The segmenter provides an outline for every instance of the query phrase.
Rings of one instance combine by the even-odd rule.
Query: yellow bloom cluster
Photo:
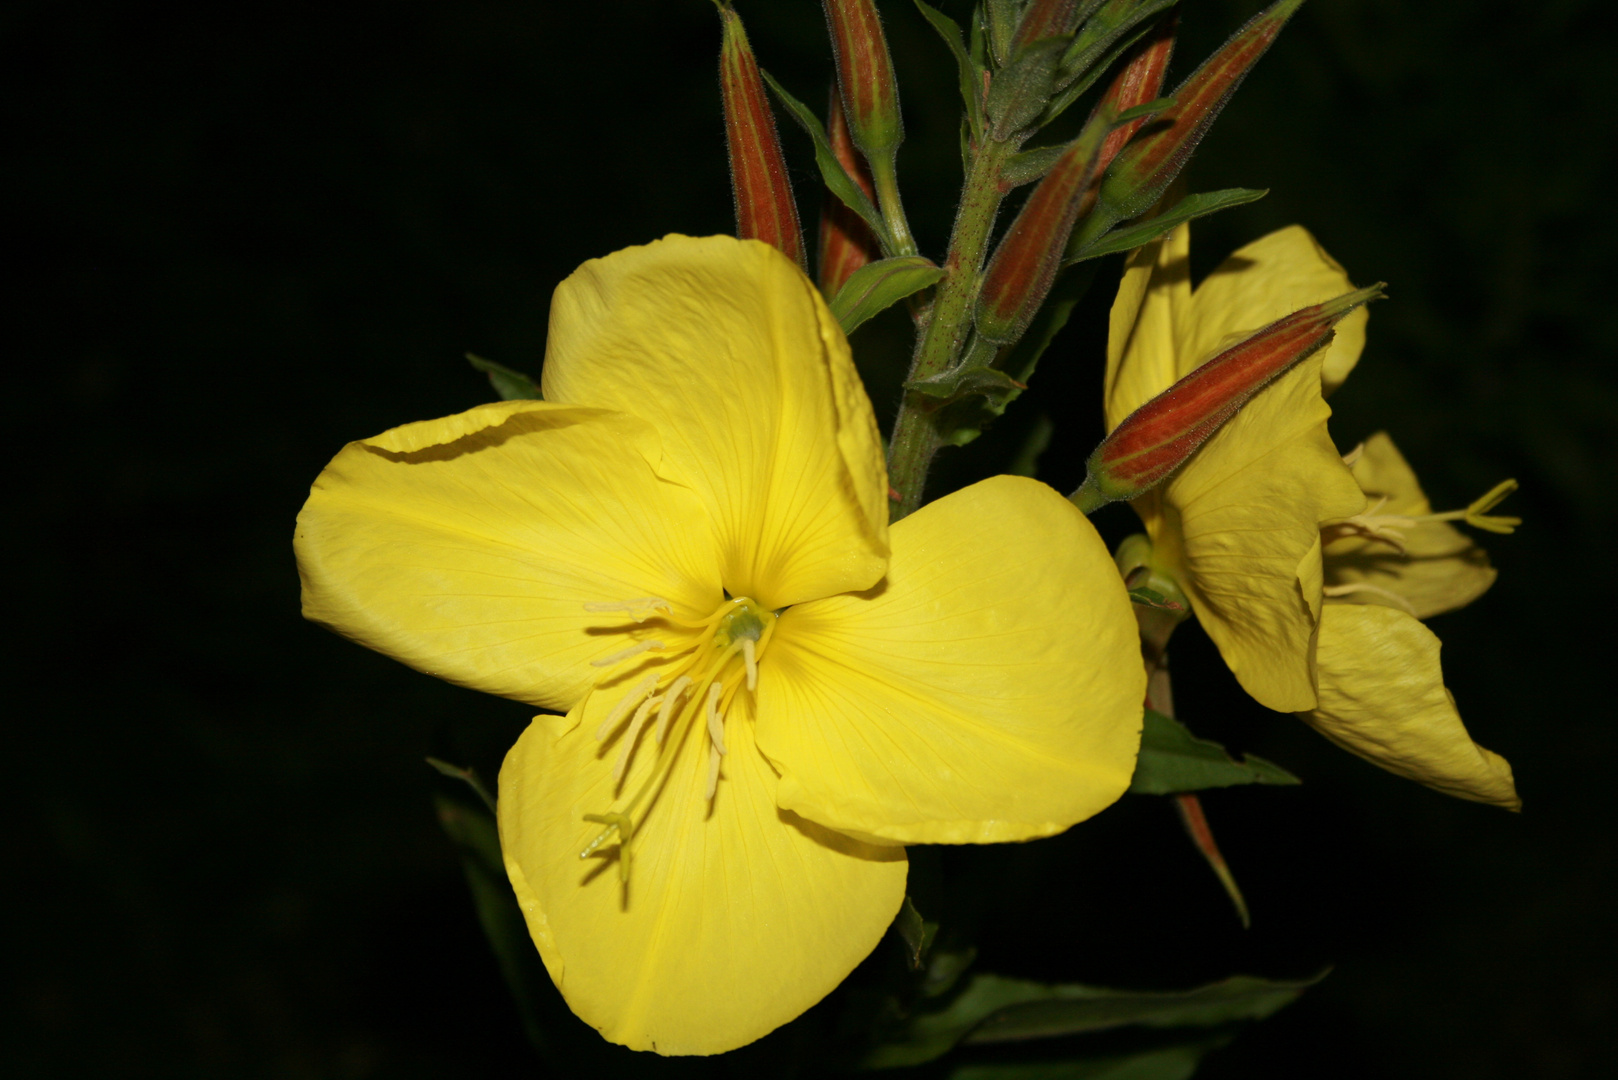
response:
[[[1367,313],[1362,307],[1343,320],[1332,343],[1279,377],[1201,448],[1171,480],[1133,502],[1151,538],[1153,569],[1173,577],[1243,688],[1268,708],[1295,713],[1334,742],[1390,771],[1450,794],[1517,810],[1520,806],[1507,761],[1473,743],[1441,678],[1438,640],[1420,621],[1468,603],[1488,588],[1495,575],[1482,551],[1446,521],[1465,516],[1472,523],[1508,531],[1511,522],[1474,512],[1434,515],[1410,468],[1384,433],[1343,458],[1327,434],[1328,396],[1352,372],[1364,344]],[[1104,405],[1109,429],[1232,341],[1291,312],[1352,290],[1343,269],[1300,227],[1283,228],[1237,251],[1193,290],[1189,276],[1189,230],[1183,226],[1131,255],[1111,315]]]
[[[1101,539],[1068,500],[1033,480],[1000,476],[942,498],[889,528],[887,482],[876,424],[842,332],[800,269],[758,241],[673,237],[585,264],[555,291],[541,401],[506,401],[350,443],[321,474],[299,518],[296,543],[307,617],[432,675],[552,711],[535,719],[508,756],[499,778],[499,831],[509,875],[543,961],[574,1012],[615,1042],[668,1054],[710,1054],[743,1045],[796,1016],[836,986],[883,936],[906,892],[905,843],[1005,842],[1055,834],[1107,807],[1128,787],[1137,751],[1145,681],[1129,601]]]

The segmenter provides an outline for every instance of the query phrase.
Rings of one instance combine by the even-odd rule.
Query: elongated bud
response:
[[[774,120],[769,107],[758,66],[739,17],[729,5],[719,5],[723,29],[720,74],[738,237],[761,239],[784,252],[801,266],[805,266],[805,251],[799,221]]]
[[[1211,359],[1130,415],[1100,444],[1087,461],[1087,478],[1071,498],[1087,513],[1110,501],[1136,498],[1167,478],[1268,382],[1331,341],[1336,323],[1357,307],[1382,295],[1383,283],[1378,284],[1296,312],[1269,325]]]
[[[1170,12],[1132,50],[1129,58],[1092,112],[1091,121],[1107,110],[1116,116],[1158,98],[1174,48],[1178,23],[1178,12]],[[1096,205],[1103,176],[1134,133],[1154,118],[1143,116],[1119,125],[1109,132],[1099,150],[1096,163],[1097,178],[1088,185],[1078,207],[1077,218],[1083,218],[1090,214]]]
[[[1103,183],[1100,198],[1107,216],[1114,222],[1135,217],[1149,209],[1178,174],[1231,95],[1303,0],[1280,0],[1248,22],[1231,40],[1170,94],[1176,104],[1152,121],[1150,130],[1119,153]]]
[[[903,140],[903,129],[892,65],[879,18],[872,0],[822,0],[833,46],[838,81],[853,142],[869,158],[889,157]]]
[[[979,337],[1002,344],[1017,341],[1048,294],[1061,261],[1085,194],[1092,189],[1099,149],[1111,124],[1112,112],[1104,112],[1092,119],[1031,193],[993,255],[984,274],[975,311],[975,324]]]
[[[820,224],[818,272],[820,289],[829,300],[854,272],[877,257],[880,250],[879,244],[864,220],[839,199],[828,193],[824,201]],[[834,154],[847,172],[874,201],[875,195],[869,169],[851,140],[838,91],[833,86],[827,116],[827,136]]]
[[[1013,51],[1037,40],[1067,35],[1073,33],[1082,17],[1098,4],[1093,0],[1030,0],[1016,31]]]

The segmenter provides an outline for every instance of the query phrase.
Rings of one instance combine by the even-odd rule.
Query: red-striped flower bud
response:
[[[853,142],[869,158],[890,156],[903,139],[903,129],[892,65],[880,21],[872,0],[822,0],[830,31],[838,81]]]
[[[721,83],[738,237],[759,239],[779,248],[801,266],[805,266],[805,251],[798,217],[774,120],[766,96],[759,69],[738,14],[726,4],[720,6],[724,37],[720,61]]]
[[[818,272],[820,289],[828,299],[834,296],[851,274],[880,255],[879,243],[864,220],[839,199],[828,193],[824,201],[820,223]],[[827,116],[827,136],[834,154],[847,172],[874,201],[875,195],[869,169],[851,140],[838,91],[833,86]]]
[[[1104,214],[1114,222],[1136,217],[1150,208],[1179,173],[1192,152],[1251,67],[1261,57],[1303,0],[1280,0],[1248,22],[1231,40],[1170,94],[1176,104],[1152,120],[1149,131],[1118,154],[1102,185],[1100,197]]]
[[[1158,99],[1175,44],[1178,21],[1178,12],[1170,12],[1131,50],[1129,57],[1091,114],[1092,121],[1106,108],[1115,116]],[[1102,175],[1135,133],[1153,118],[1143,116],[1120,125],[1108,133],[1097,156],[1096,171]],[[1094,208],[1099,194],[1099,180],[1087,188],[1078,207],[1077,217],[1084,218]]]
[[[1357,307],[1382,295],[1383,284],[1378,284],[1296,312],[1269,325],[1212,358],[1130,415],[1098,446],[1087,461],[1087,478],[1072,498],[1087,513],[1108,502],[1140,496],[1167,478],[1267,383],[1332,340],[1336,323]]]
[[[1070,34],[1074,32],[1083,13],[1082,9],[1095,6],[1087,0],[1031,0],[1024,12],[1015,36],[1013,51],[1038,40]]]

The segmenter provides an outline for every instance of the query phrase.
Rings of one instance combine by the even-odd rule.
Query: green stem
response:
[[[977,294],[989,237],[1003,194],[999,182],[1003,164],[1017,149],[1016,141],[986,141],[976,150],[968,173],[944,268],[947,276],[938,284],[930,316],[918,340],[908,381],[930,378],[946,370],[956,361],[972,322],[972,304]],[[895,500],[890,508],[891,520],[897,521],[920,507],[930,462],[944,441],[937,425],[939,403],[916,391],[905,392],[891,438],[888,463],[889,480]]]
[[[919,251],[910,231],[898,191],[896,171],[896,150],[869,160],[879,209],[888,230],[894,250],[888,254],[892,257],[917,255]]]

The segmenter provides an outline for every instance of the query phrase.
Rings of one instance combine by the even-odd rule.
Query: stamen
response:
[[[656,696],[651,696],[641,703],[634,715],[624,738],[613,769],[613,780],[615,785],[620,783],[628,764],[631,753],[641,729],[652,710],[662,699]]]
[[[710,683],[706,709],[707,729],[716,752],[720,754],[726,753],[723,732],[723,719],[717,709],[717,705],[724,688],[719,682]]]
[[[665,647],[662,641],[653,639],[641,642],[618,651],[607,656],[590,662],[593,667],[609,667],[649,651],[661,651]]]
[[[750,691],[756,689],[758,671],[755,650],[755,640],[744,638],[741,643],[746,673],[746,686]]]
[[[1392,605],[1413,616],[1417,615],[1416,609],[1407,599],[1389,590],[1367,583],[1362,582],[1324,587],[1323,592],[1326,597],[1334,598],[1359,593],[1373,594],[1391,601]]]
[[[622,601],[586,602],[583,606],[585,611],[593,613],[619,613],[628,614],[637,624],[659,612],[672,613],[673,607],[669,601],[656,597],[645,597]]]
[[[711,803],[716,792],[722,754],[719,748],[715,746],[710,748],[710,753],[706,786],[705,799]]]
[[[650,672],[645,675],[613,708],[596,732],[596,741],[602,741],[618,723],[648,695],[655,689],[659,676],[657,672]]]
[[[1365,445],[1362,441],[1354,447],[1350,452],[1340,456],[1345,466],[1351,469],[1355,466],[1363,454]]]
[[[1500,534],[1511,534],[1522,522],[1521,517],[1493,515],[1486,515],[1487,511],[1492,509],[1518,488],[1516,479],[1507,479],[1498,484],[1488,492],[1468,506],[1464,514],[1464,521],[1473,527]]]
[[[681,675],[674,682],[663,696],[654,738],[658,745],[662,744],[670,722],[675,713],[675,705],[678,699],[694,682],[689,676]]]
[[[607,826],[593,838],[579,856],[581,860],[589,857],[616,832],[619,836],[619,874],[621,882],[627,883],[629,879],[630,863],[630,849],[629,844],[633,829],[632,819],[626,814],[618,813],[610,813],[602,815],[590,814],[583,815],[583,821],[601,824]]]

